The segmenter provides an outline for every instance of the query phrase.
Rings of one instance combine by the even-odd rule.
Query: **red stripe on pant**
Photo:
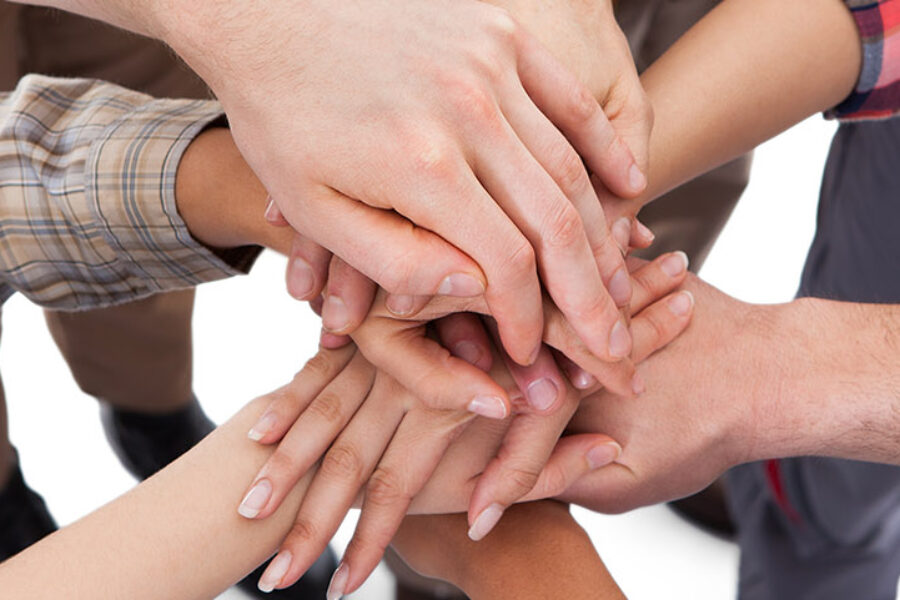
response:
[[[766,480],[776,502],[788,519],[795,523],[801,523],[802,519],[800,515],[790,502],[785,490],[779,461],[776,459],[766,461],[765,468]]]

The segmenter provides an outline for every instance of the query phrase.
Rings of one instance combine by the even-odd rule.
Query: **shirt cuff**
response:
[[[850,96],[837,106],[825,113],[826,118],[849,120],[883,119],[895,116],[900,110],[900,26],[900,0],[845,0],[856,22],[861,37],[863,62],[856,88]]]
[[[178,166],[187,147],[207,126],[224,117],[220,105],[215,101],[159,100],[149,102],[119,117],[92,143],[85,169],[85,196],[92,217],[115,256],[116,271],[127,280],[120,290],[130,299],[158,292],[187,287],[248,272],[262,248],[254,246],[214,252],[193,238],[177,210],[175,199],[175,183]]]

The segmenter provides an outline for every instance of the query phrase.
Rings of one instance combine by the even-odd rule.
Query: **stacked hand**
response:
[[[284,560],[273,563],[289,568],[265,574],[264,583],[283,587],[295,581],[313,562],[356,500],[363,505],[358,529],[336,580],[345,593],[359,586],[371,572],[407,511],[438,512],[469,510],[472,538],[484,537],[512,502],[558,495],[586,473],[617,459],[621,449],[615,441],[603,435],[570,436],[559,440],[585,392],[567,386],[555,411],[538,415],[525,403],[514,402],[517,414],[504,420],[479,419],[466,410],[433,409],[384,372],[373,367],[353,345],[319,353],[290,384],[271,395],[272,403],[250,434],[263,443],[279,443],[279,447],[254,480],[240,510],[246,517],[263,518],[272,513],[299,478],[313,468],[318,470],[297,516],[296,525],[283,544]],[[631,260],[635,285],[632,328],[635,338],[634,360],[640,361],[678,335],[688,323],[694,303],[685,292],[671,293],[686,277],[686,264],[681,254],[669,254],[645,266]],[[515,384],[492,344],[475,336],[466,340],[484,354],[481,366],[490,368],[490,376],[515,397]],[[560,338],[573,337],[563,318],[547,317],[547,342],[561,346]],[[392,319],[370,316],[360,329],[366,331],[370,323],[381,332]],[[439,320],[436,327],[439,337],[444,326]]]

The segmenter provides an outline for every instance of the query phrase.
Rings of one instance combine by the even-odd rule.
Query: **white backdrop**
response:
[[[77,389],[45,328],[41,312],[21,297],[13,297],[4,308],[0,364],[9,402],[11,438],[19,450],[27,479],[46,499],[60,524],[68,523],[127,490],[133,484],[107,447],[98,421],[96,403]],[[793,296],[813,229],[820,172],[834,125],[814,117],[758,149],[751,185],[702,272],[705,279],[743,300],[758,302],[784,302]],[[198,293],[195,321],[195,390],[209,413],[217,421],[225,420],[249,399],[283,384],[315,350],[319,326],[311,312],[283,293],[283,259],[271,253],[263,256],[250,276],[204,286]],[[634,599],[685,599],[726,598],[735,595],[737,548],[693,529],[662,507],[652,507],[621,516],[601,516],[578,510],[577,517],[583,523],[627,595]],[[389,597],[390,578],[382,571],[354,597],[375,600]],[[355,515],[350,515],[335,543],[337,549],[346,543]],[[232,591],[223,597],[238,599],[242,595]]]

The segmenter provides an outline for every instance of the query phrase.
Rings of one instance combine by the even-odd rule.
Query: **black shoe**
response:
[[[25,484],[20,467],[17,460],[16,465],[11,471],[8,481],[0,493],[0,563],[58,529],[57,525],[47,509],[43,499]]]
[[[337,567],[336,556],[329,546],[296,584],[286,589],[277,589],[267,593],[261,592],[256,585],[269,563],[267,561],[235,585],[240,589],[255,598],[268,598],[278,600],[323,600],[326,596],[327,589],[333,573]]]
[[[188,406],[175,412],[159,415],[122,411],[101,402],[101,420],[107,439],[123,466],[135,477],[141,480],[146,479],[176,459],[200,441],[216,427],[205,413],[197,400],[193,399]],[[258,590],[257,583],[269,561],[257,569],[237,584],[239,588],[255,597],[288,600],[320,600],[325,597],[332,573],[337,567],[336,557],[329,547],[294,586],[267,594]]]
[[[730,541],[734,540],[736,535],[736,528],[729,512],[725,495],[724,481],[720,478],[712,483],[709,487],[691,496],[678,500],[669,503],[669,507],[678,515],[692,524],[717,537]]]
[[[149,414],[119,410],[101,402],[101,420],[106,437],[114,452],[124,467],[137,479],[144,480],[163,468],[195,445],[214,429],[215,425],[207,416],[195,398],[187,406],[172,413],[158,414]]]

